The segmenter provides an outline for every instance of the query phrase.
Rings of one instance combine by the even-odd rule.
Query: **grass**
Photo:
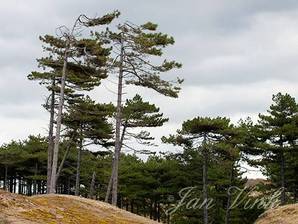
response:
[[[0,224],[7,224],[9,223],[5,220],[1,218],[0,219]]]

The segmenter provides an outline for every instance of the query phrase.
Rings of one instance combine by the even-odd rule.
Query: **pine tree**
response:
[[[203,210],[203,219],[205,224],[208,224],[208,164],[211,159],[212,151],[214,148],[214,144],[220,141],[228,139],[232,135],[230,121],[226,118],[220,118],[220,117],[212,119],[208,118],[197,117],[191,120],[185,121],[182,125],[182,129],[177,131],[177,135],[171,135],[169,138],[163,137],[163,141],[167,143],[171,143],[175,145],[181,145],[187,148],[194,148],[201,154],[202,158],[203,166],[202,164],[203,171],[203,175],[202,179],[203,185],[203,189],[202,193],[204,202],[205,202]]]
[[[48,158],[50,167],[48,169],[51,175],[48,174],[49,189],[48,193],[55,193],[56,183],[57,165],[58,159],[61,128],[62,116],[65,98],[65,94],[68,90],[67,87],[72,90],[90,90],[100,84],[100,80],[107,77],[106,65],[110,51],[111,50],[102,47],[103,44],[101,39],[95,38],[89,39],[80,37],[80,30],[84,27],[91,27],[109,24],[113,19],[119,15],[118,11],[99,18],[91,19],[83,15],[79,16],[71,29],[64,27],[60,27],[61,37],[56,37],[49,35],[40,38],[45,43],[44,50],[49,52],[49,56],[38,60],[40,66],[51,71],[42,72],[34,72],[30,75],[29,79],[38,79],[47,82],[51,79],[51,88],[52,92],[51,99],[51,112],[49,136],[49,147]],[[55,87],[57,77],[58,77],[59,87],[59,100],[57,108],[56,129],[56,135],[53,143],[54,103],[54,85]]]
[[[77,169],[75,195],[79,195],[80,177],[81,155],[83,148],[92,144],[101,145],[106,147],[110,145],[109,141],[112,137],[112,125],[108,122],[108,118],[111,117],[114,112],[114,107],[110,104],[98,104],[96,103],[88,97],[80,98],[73,101],[72,102],[67,111],[68,112],[64,117],[64,122],[68,130],[68,135],[73,136],[72,138],[75,142],[77,146]]]
[[[119,154],[120,156],[121,140],[122,108],[122,102],[123,86],[124,84],[140,86],[152,89],[163,95],[171,97],[177,97],[180,89],[179,85],[183,81],[179,79],[175,82],[163,80],[160,76],[162,74],[176,68],[180,68],[182,65],[174,61],[169,61],[165,60],[160,64],[156,65],[151,61],[152,56],[160,57],[163,53],[163,49],[169,45],[174,45],[174,38],[157,31],[157,25],[150,22],[140,26],[127,22],[126,23],[118,25],[116,33],[110,30],[104,33],[95,32],[95,36],[104,37],[113,47],[114,53],[113,57],[112,72],[118,72],[118,78],[117,103],[116,122],[115,145],[113,172],[114,174],[112,190],[112,204],[117,205]]]
[[[126,143],[126,138],[132,138],[141,144],[146,145],[151,145],[151,141],[155,139],[151,135],[150,137],[150,132],[143,130],[137,133],[133,130],[139,128],[149,128],[162,126],[166,122],[168,121],[168,118],[164,118],[162,113],[159,113],[160,109],[155,105],[148,102],[144,102],[141,96],[138,94],[131,99],[127,99],[125,104],[122,110],[122,121],[121,125],[122,127],[122,131],[120,141],[120,146],[121,144],[120,151],[124,147],[128,148],[132,150],[137,151]],[[108,202],[110,195],[113,182],[113,178],[115,177],[115,170],[113,170],[110,179],[107,190],[105,201]],[[142,153],[149,153],[143,150],[138,152]],[[114,166],[115,161],[114,159],[113,166]]]
[[[278,93],[272,97],[273,103],[268,111],[268,114],[260,114],[258,123],[257,128],[259,139],[263,142],[262,149],[263,150],[261,154],[262,156],[261,164],[265,166],[267,174],[275,184],[276,182],[281,189],[282,187],[281,199],[281,203],[285,204],[287,200],[286,197],[287,186],[286,173],[286,169],[288,161],[286,159],[286,154],[290,152],[295,144],[298,136],[298,128],[297,117],[298,107],[294,98],[287,94]]]

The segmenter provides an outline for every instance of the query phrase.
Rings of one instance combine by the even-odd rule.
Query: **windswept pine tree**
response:
[[[40,38],[44,44],[44,49],[49,55],[38,60],[39,66],[45,69],[45,72],[33,72],[28,79],[39,80],[46,85],[51,92],[50,109],[49,143],[48,158],[48,193],[55,193],[56,183],[57,165],[58,159],[60,138],[61,132],[62,116],[65,98],[65,94],[69,89],[71,93],[76,90],[90,90],[99,85],[102,79],[107,78],[107,70],[106,66],[111,49],[104,48],[102,40],[95,37],[89,38],[85,38],[80,35],[83,27],[88,28],[110,24],[120,13],[114,12],[99,18],[91,19],[81,14],[76,20],[72,28],[69,29],[63,26],[59,28],[60,36],[57,37],[49,35]],[[58,88],[59,93],[57,109],[57,117],[54,119],[55,92]],[[54,122],[56,123],[56,132],[55,137],[53,136]]]
[[[262,158],[259,164],[265,166],[265,174],[268,175],[274,184],[282,189],[281,198],[281,203],[285,204],[287,200],[286,193],[288,190],[288,180],[286,179],[287,167],[291,166],[290,160],[287,160],[289,154],[295,155],[298,133],[298,126],[297,119],[298,107],[294,98],[287,94],[278,93],[272,97],[273,103],[270,107],[267,114],[260,114],[258,123],[256,127],[256,133],[258,140],[262,142],[261,151],[257,151]]]
[[[113,171],[114,174],[112,190],[112,204],[115,205],[117,204],[119,158],[121,146],[121,128],[123,116],[122,111],[122,103],[123,87],[125,84],[130,85],[140,86],[152,89],[163,95],[171,97],[177,97],[180,90],[180,84],[184,81],[178,78],[174,81],[165,80],[160,76],[162,74],[181,67],[181,64],[174,61],[163,60],[160,64],[157,64],[152,61],[159,61],[155,57],[160,58],[163,54],[163,49],[170,45],[174,45],[174,38],[157,31],[157,25],[150,22],[139,26],[129,22],[126,22],[117,26],[117,31],[108,30],[104,33],[96,32],[95,36],[100,37],[104,37],[110,44],[113,48],[113,55],[112,53],[113,62],[111,66],[111,71],[118,74],[117,106],[116,119],[115,147]]]
[[[203,171],[203,175],[202,180],[203,184],[202,197],[204,201],[203,216],[204,224],[208,224],[208,165],[212,159],[215,149],[214,144],[229,139],[233,134],[232,126],[229,119],[219,117],[214,119],[208,118],[198,117],[193,119],[185,121],[182,125],[182,129],[177,131],[177,135],[172,135],[167,138],[163,136],[163,141],[166,143],[171,143],[175,145],[180,145],[186,148],[191,148],[196,149],[199,154],[201,155],[203,164],[202,165]]]
[[[238,218],[241,213],[241,208],[237,207],[232,209],[231,207],[235,198],[235,196],[232,189],[237,188],[243,188],[245,181],[242,176],[244,172],[241,169],[241,162],[242,156],[241,151],[244,144],[245,133],[246,129],[244,129],[240,123],[238,127],[231,126],[227,133],[227,137],[223,139],[217,143],[213,145],[213,158],[216,158],[216,161],[210,171],[212,182],[215,187],[216,191],[215,195],[213,195],[217,200],[218,205],[216,206],[217,208],[218,215],[214,216],[213,222],[220,223],[230,224],[231,223],[238,223],[242,220]]]
[[[84,147],[91,145],[100,145],[104,147],[108,147],[112,144],[108,141],[111,141],[113,134],[113,130],[112,125],[108,122],[108,118],[113,116],[114,110],[114,106],[111,104],[100,104],[96,103],[88,97],[73,100],[68,108],[67,113],[64,117],[64,124],[66,125],[68,134],[75,143],[77,147],[77,169],[76,182],[75,195],[79,195],[80,179],[81,153]]]
[[[125,104],[122,110],[122,121],[121,125],[122,127],[122,131],[120,141],[121,145],[120,152],[122,148],[127,148],[140,153],[151,153],[146,150],[137,150],[129,146],[129,141],[134,140],[138,143],[144,145],[152,145],[152,140],[154,140],[149,131],[142,130],[138,132],[135,131],[135,129],[142,128],[146,128],[159,127],[169,120],[168,118],[164,118],[163,113],[160,113],[160,109],[155,105],[148,102],[144,102],[141,96],[138,94],[131,99],[127,99]],[[112,183],[115,173],[113,169],[107,189],[105,201],[108,202],[111,193]],[[112,162],[115,163],[115,160]]]

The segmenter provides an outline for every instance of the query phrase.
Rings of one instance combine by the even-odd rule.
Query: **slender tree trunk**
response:
[[[54,144],[53,157],[52,170],[51,177],[51,181],[49,193],[55,193],[56,189],[56,179],[58,160],[59,150],[60,138],[62,122],[62,115],[64,103],[64,95],[66,78],[66,74],[68,59],[68,55],[69,45],[65,51],[64,62],[63,67],[61,80],[60,95],[58,110],[56,129],[56,132]]]
[[[125,203],[126,211],[130,210],[129,209],[129,202],[127,198],[126,197]]]
[[[55,83],[55,77],[53,77],[52,82],[52,86],[50,112],[49,134],[48,139],[49,143],[48,148],[47,170],[47,193],[50,193],[51,178],[52,170],[53,157],[54,141],[53,130],[54,132],[54,125],[55,107],[55,89],[54,91]]]
[[[38,190],[38,194],[42,194],[42,181],[38,181],[38,188],[37,186]]]
[[[32,180],[29,180],[28,183],[28,195],[31,196],[32,196]]]
[[[13,192],[13,178],[11,174],[9,181],[9,190],[12,194]]]
[[[121,143],[121,139],[120,141],[121,135],[121,131],[122,111],[122,101],[123,81],[123,69],[124,51],[123,42],[121,39],[121,47],[120,64],[118,82],[118,93],[117,104],[116,125],[116,131],[115,148],[114,163],[113,167],[114,173],[112,183],[112,205],[116,206],[117,204],[118,184],[118,176],[119,162]]]
[[[61,174],[65,161],[69,154],[71,147],[71,143],[68,144],[70,145],[68,145],[63,157],[58,169],[56,176],[56,182],[57,182]],[[69,140],[72,141],[72,139]]]
[[[153,218],[156,222],[157,219],[157,215],[158,217],[157,212],[158,214],[157,209],[158,211],[157,205],[157,201],[155,198],[154,205],[154,218]]]
[[[21,176],[18,181],[18,193],[21,194],[22,194],[22,186],[21,188],[22,185]]]
[[[71,181],[69,176],[67,179],[67,194],[70,195],[71,183],[70,184]]]
[[[35,176],[33,183],[33,194],[36,195],[37,193],[37,180],[36,179],[38,171],[38,165],[36,161],[35,165],[34,178]]]
[[[95,184],[96,172],[94,171],[93,173],[91,182],[90,187],[89,198],[92,199],[93,199],[95,190]]]
[[[113,157],[112,166],[112,170],[111,177],[110,177],[108,185],[106,194],[105,198],[105,202],[109,203],[109,198],[111,193],[113,181],[114,175],[115,175],[114,170],[114,165],[115,161]],[[125,124],[122,131],[121,140],[121,142],[120,153],[122,148],[125,135],[127,126]]]
[[[281,203],[283,206],[286,202],[285,181],[285,159],[283,151],[282,151],[280,155],[281,159],[280,157],[281,162],[280,160],[281,171],[280,169],[281,175],[280,173],[281,177],[281,186],[282,190],[281,195]]]
[[[113,183],[114,173],[114,159],[113,157],[112,166],[112,171],[109,181],[107,188],[107,190],[105,198],[105,202],[109,203],[107,202],[109,202],[109,198],[110,196]]]
[[[16,178],[13,178],[13,193],[16,193]]]
[[[229,224],[230,222],[230,215],[231,211],[230,207],[231,203],[231,196],[232,198],[231,191],[230,193],[228,188],[227,196],[227,200],[225,220],[225,224]],[[233,185],[234,179],[234,162],[232,165],[230,176],[230,181],[229,188]]]
[[[22,178],[20,180],[20,194],[25,194],[24,189],[24,182]]]
[[[79,196],[80,192],[80,174],[81,158],[81,153],[82,149],[83,141],[84,140],[80,139],[79,148],[78,146],[77,162],[76,178],[75,193],[76,194],[74,195]],[[81,137],[82,139],[82,136]]]
[[[154,202],[150,201],[150,219],[153,219],[153,203]]]
[[[208,224],[208,155],[206,143],[206,136],[204,136],[203,145],[202,144],[203,148],[203,199],[205,204],[204,205],[203,212],[204,220],[204,224]]]
[[[4,190],[7,190],[8,182],[8,167],[9,166],[5,165],[5,169],[4,180]]]
[[[160,204],[158,201],[157,212],[157,221],[160,222],[161,220],[161,211]]]
[[[131,203],[130,212],[133,213],[134,211],[134,200],[132,198],[130,205]]]

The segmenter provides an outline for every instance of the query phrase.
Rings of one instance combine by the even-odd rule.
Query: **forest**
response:
[[[40,37],[41,48],[45,56],[37,59],[36,70],[27,75],[28,81],[42,86],[47,92],[47,98],[40,109],[48,112],[48,124],[47,135],[31,135],[22,140],[15,139],[0,146],[0,188],[14,193],[26,195],[51,194],[69,194],[106,202],[136,214],[164,223],[226,223],[254,223],[259,216],[272,205],[269,199],[278,192],[278,204],[283,205],[297,203],[298,191],[298,104],[293,96],[287,93],[277,92],[272,97],[271,105],[267,105],[267,111],[260,111],[257,121],[249,117],[244,117],[235,123],[228,117],[204,117],[199,114],[184,121],[178,130],[172,130],[172,134],[163,136],[161,140],[170,150],[160,152],[151,131],[169,121],[159,106],[144,99],[141,89],[145,88],[167,98],[178,98],[186,76],[176,77],[182,64],[165,56],[168,47],[175,48],[175,38],[160,31],[158,25],[154,23],[136,24],[132,22],[120,22],[120,11],[115,11],[99,17],[91,18],[81,14],[71,27],[60,26],[55,35],[49,34]],[[109,77],[116,77],[117,90],[114,101],[110,103],[97,102],[90,94],[95,88],[102,88],[102,81]],[[258,170],[266,177],[251,186],[245,174],[250,168]],[[132,90],[134,97],[126,99],[125,86],[133,86]],[[149,150],[155,145],[157,151]]]

